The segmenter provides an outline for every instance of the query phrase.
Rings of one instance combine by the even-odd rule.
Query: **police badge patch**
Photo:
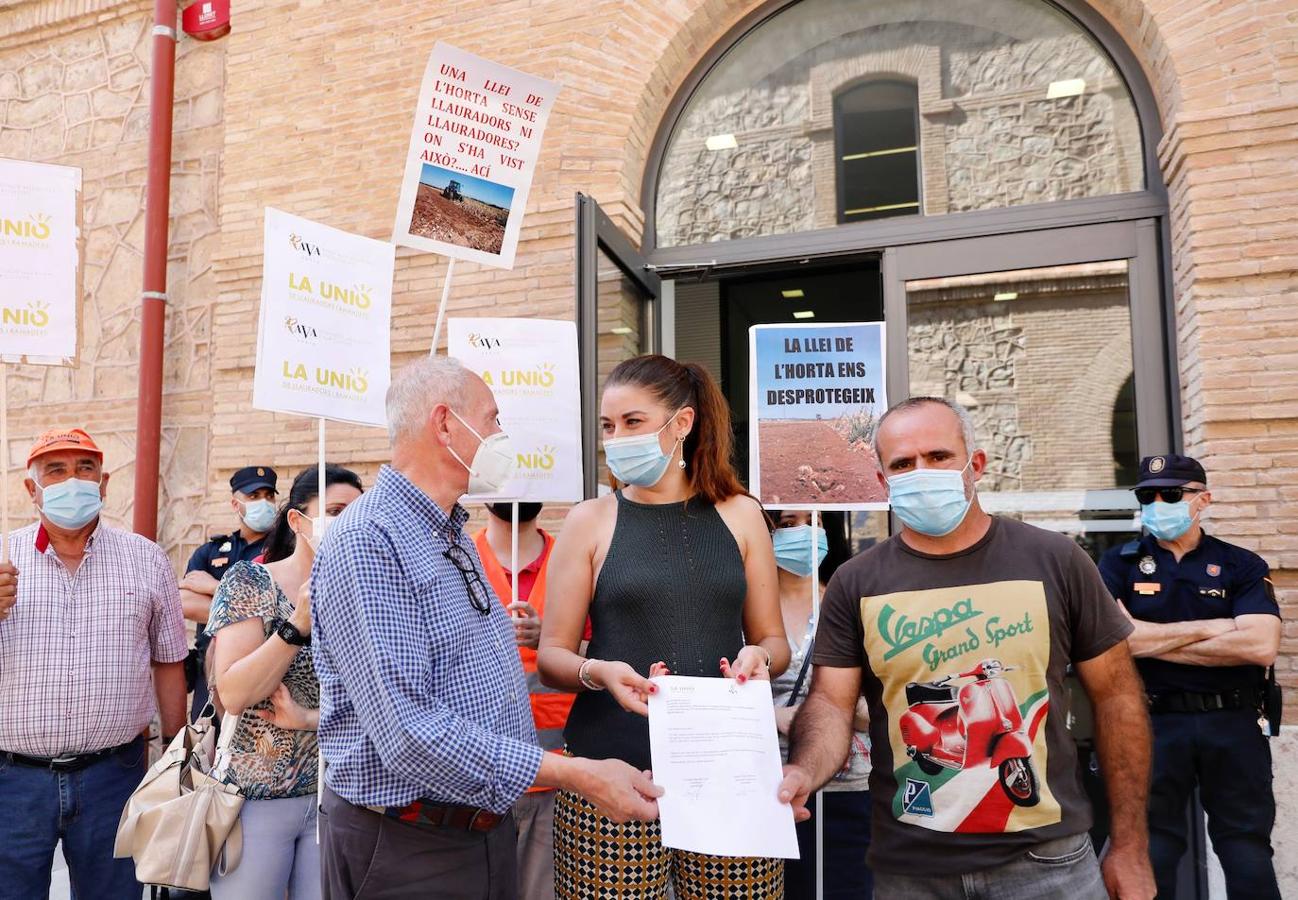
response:
[[[1162,457],[1155,457],[1150,460],[1149,467],[1148,467],[1151,474],[1156,474],[1162,471],[1165,467],[1165,459]]]
[[[1138,567],[1141,573],[1147,575],[1151,575],[1155,573],[1156,569],[1156,563],[1153,557],[1147,555],[1140,560]]]

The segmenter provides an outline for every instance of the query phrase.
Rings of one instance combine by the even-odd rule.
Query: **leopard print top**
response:
[[[255,710],[272,708],[265,700],[248,708],[242,714],[230,744],[231,760],[226,780],[238,785],[246,799],[265,799],[302,796],[316,793],[318,745],[316,731],[285,730],[256,716]],[[206,631],[213,636],[224,627],[252,618],[261,618],[267,640],[273,632],[272,620],[289,618],[294,606],[262,565],[240,561],[230,569],[221,580],[212,602]],[[308,645],[299,649],[283,680],[295,702],[305,708],[319,708],[319,686],[313,665],[312,648]]]

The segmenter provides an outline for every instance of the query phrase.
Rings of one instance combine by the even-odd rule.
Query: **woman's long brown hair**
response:
[[[685,441],[682,452],[686,465],[686,476],[698,497],[714,505],[738,494],[748,495],[732,464],[733,437],[729,406],[719,387],[705,368],[695,363],[682,363],[661,355],[644,355],[624,361],[614,368],[604,386],[631,385],[646,389],[674,414],[685,406],[695,410],[694,426]]]

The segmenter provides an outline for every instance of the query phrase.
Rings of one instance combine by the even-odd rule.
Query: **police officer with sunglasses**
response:
[[[1266,562],[1255,553],[1206,534],[1200,520],[1212,500],[1203,466],[1193,458],[1172,454],[1142,459],[1136,493],[1146,534],[1138,540],[1108,551],[1099,564],[1105,582],[1136,625],[1129,641],[1148,694],[1155,741],[1149,817],[1151,853],[1160,898],[1176,897],[1176,871],[1187,846],[1187,804],[1196,786],[1208,817],[1208,829],[1231,897],[1279,898],[1269,838],[1275,818],[1270,749],[1260,721],[1267,705],[1267,670],[1275,661],[1281,634],[1280,616]],[[1278,713],[1271,709],[1270,733],[1279,730]]]

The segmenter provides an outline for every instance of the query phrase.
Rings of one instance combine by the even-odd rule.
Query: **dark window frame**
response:
[[[832,118],[834,134],[836,218],[840,226],[855,221],[877,221],[882,218],[892,218],[905,215],[923,216],[923,173],[919,107],[918,84],[914,80],[890,75],[872,75],[855,81],[842,87],[834,93]],[[881,85],[895,85],[904,86],[913,94],[912,113],[913,122],[915,174],[915,199],[916,207],[913,213],[902,212],[870,219],[847,219],[847,169],[845,157],[847,149],[844,145],[845,130],[841,125],[844,114],[842,107],[847,98],[860,91]]]

